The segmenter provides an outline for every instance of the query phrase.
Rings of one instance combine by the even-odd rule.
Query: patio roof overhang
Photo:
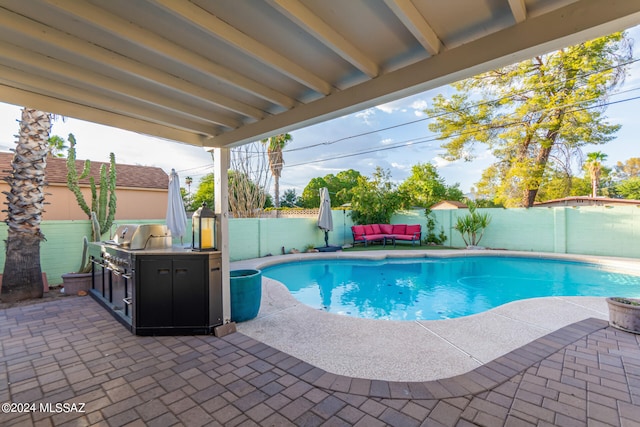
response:
[[[245,0],[239,1],[183,0],[1,0],[0,5],[0,101],[25,106],[194,145],[216,148],[229,147],[296,129],[456,81],[469,76],[640,23],[640,0],[348,0]]]

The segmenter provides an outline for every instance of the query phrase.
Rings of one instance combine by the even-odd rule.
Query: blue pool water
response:
[[[283,283],[295,298],[306,305],[329,312],[364,318],[403,320],[433,320],[460,317],[482,312],[509,302],[522,299],[550,296],[615,296],[640,297],[640,275],[625,274],[592,264],[542,259],[476,256],[430,259],[392,259],[381,261],[359,260],[320,260],[286,263],[263,268],[263,275]]]

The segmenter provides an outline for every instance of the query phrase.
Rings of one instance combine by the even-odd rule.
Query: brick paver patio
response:
[[[436,381],[409,383],[349,378],[328,373],[239,333],[220,338],[209,336],[162,337],[137,337],[132,335],[89,297],[78,297],[0,311],[0,403],[34,403],[27,413],[0,413],[0,426],[50,425],[151,426],[288,426],[464,426],[480,425],[489,426],[640,426],[640,336],[615,330],[602,320],[590,319],[561,329],[464,375]],[[71,412],[73,402],[85,412]],[[55,407],[55,403],[67,403],[66,407]]]

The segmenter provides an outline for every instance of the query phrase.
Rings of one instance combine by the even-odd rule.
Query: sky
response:
[[[476,158],[471,162],[458,161],[448,162],[441,158],[443,152],[438,141],[428,141],[433,135],[429,130],[424,110],[436,95],[453,93],[449,85],[291,132],[293,139],[284,152],[284,167],[280,181],[280,193],[293,188],[299,196],[310,179],[352,168],[369,177],[377,166],[390,170],[392,180],[398,183],[409,177],[413,164],[430,162],[436,166],[448,185],[459,184],[462,191],[466,193],[479,181],[483,170],[492,163],[492,156],[482,149],[475,152]],[[185,189],[184,177],[193,177],[192,193],[202,176],[213,171],[212,155],[202,148],[70,118],[54,121],[52,133],[66,138],[70,132],[76,136],[77,159],[108,162],[110,152],[115,152],[117,163],[160,167],[168,173],[174,168],[178,173]],[[605,145],[585,147],[582,152],[601,151],[609,155],[604,164],[610,167],[631,157],[640,157],[640,64],[634,63],[629,69],[625,84],[609,99],[612,103],[605,113],[610,123],[623,125],[614,140]],[[15,146],[21,107],[0,103],[0,151],[6,151]],[[629,34],[635,41],[634,58],[640,56],[640,26],[628,30]]]

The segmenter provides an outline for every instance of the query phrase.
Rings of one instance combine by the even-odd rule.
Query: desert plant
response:
[[[467,246],[477,246],[483,236],[485,230],[488,226],[491,220],[489,213],[478,213],[475,205],[471,204],[469,207],[469,213],[462,217],[458,217],[456,224],[454,227],[461,235],[463,240]]]
[[[100,240],[101,235],[107,232],[113,223],[115,217],[116,207],[116,170],[115,157],[114,153],[110,153],[110,162],[108,172],[105,164],[100,167],[100,177],[99,190],[97,189],[94,177],[89,176],[90,171],[90,160],[86,160],[82,171],[79,175],[76,169],[76,152],[75,148],[76,142],[74,135],[70,134],[68,139],[70,144],[67,160],[67,186],[73,192],[80,207],[92,221],[92,241],[96,241]],[[91,206],[88,205],[80,188],[79,181],[88,176],[91,190]],[[92,214],[93,212],[98,225],[97,229],[94,225]]]

